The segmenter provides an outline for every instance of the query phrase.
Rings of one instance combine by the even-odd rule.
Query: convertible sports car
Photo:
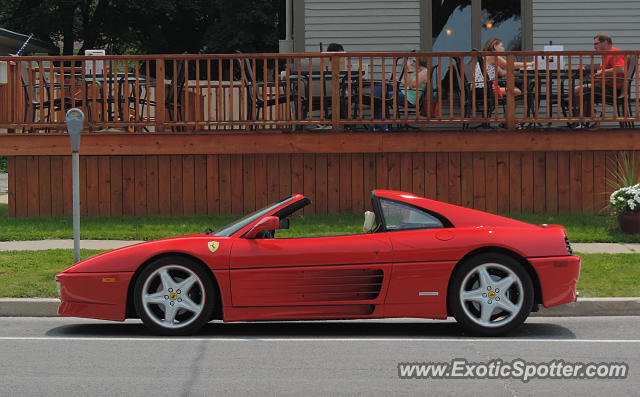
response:
[[[374,213],[366,211],[363,234],[298,238],[278,238],[276,230],[289,228],[291,215],[311,202],[299,193],[255,212],[219,230],[143,243],[97,255],[68,268],[56,276],[61,302],[58,315],[123,321],[127,318],[140,318],[151,331],[166,335],[183,335],[195,332],[212,319],[230,321],[377,318],[406,317],[443,319],[452,314],[468,333],[489,336],[501,335],[520,325],[539,304],[549,307],[575,301],[581,259],[573,254],[563,226],[547,225],[538,226],[397,191],[376,190],[371,193]]]

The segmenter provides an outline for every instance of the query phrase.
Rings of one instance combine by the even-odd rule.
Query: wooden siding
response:
[[[621,49],[633,50],[637,48],[638,38],[640,34],[640,3],[636,0],[613,0],[609,1],[593,0],[567,0],[563,1],[551,0],[533,0],[532,20],[533,24],[533,50],[540,50],[551,41],[555,44],[564,46],[564,50],[592,50],[592,39],[598,32],[604,32],[612,35],[615,46]]]
[[[80,161],[81,213],[85,216],[189,215],[194,214],[247,213],[292,193],[303,193],[314,201],[304,213],[359,213],[370,208],[370,192],[374,189],[399,189],[423,196],[481,210],[500,213],[592,213],[601,211],[606,205],[609,193],[605,181],[608,166],[613,165],[617,151],[586,151],[432,152],[226,154],[119,156],[82,156]],[[11,156],[9,160],[9,217],[70,215],[71,210],[69,156]]]
[[[326,51],[327,44],[334,42],[342,44],[347,51],[409,51],[420,48],[420,0],[305,0],[305,52],[319,52],[319,43],[323,42],[323,47]]]

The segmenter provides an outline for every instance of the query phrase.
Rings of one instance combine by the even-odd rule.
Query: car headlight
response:
[[[60,281],[56,280],[57,293],[59,298],[61,298],[61,285]]]

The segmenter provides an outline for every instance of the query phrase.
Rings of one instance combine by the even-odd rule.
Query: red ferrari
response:
[[[212,319],[227,321],[380,318],[405,317],[444,319],[452,314],[468,333],[489,336],[501,335],[520,325],[539,304],[550,307],[575,301],[581,259],[573,254],[563,226],[533,225],[487,213],[427,199],[405,192],[376,190],[371,193],[374,212],[366,212],[362,234],[298,238],[278,238],[276,231],[290,227],[290,216],[311,202],[299,193],[255,212],[219,230],[147,242],[101,254],[73,265],[56,276],[61,302],[58,315],[123,321],[127,318],[140,318],[151,331],[167,335],[192,334]]]

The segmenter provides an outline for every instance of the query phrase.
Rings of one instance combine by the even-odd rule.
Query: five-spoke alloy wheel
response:
[[[134,292],[134,302],[136,310],[145,325],[153,332],[166,335],[182,335],[194,333],[210,320],[215,305],[215,288],[210,276],[197,262],[188,258],[180,257],[164,257],[153,262],[142,271],[136,282]]]
[[[481,254],[469,259],[454,271],[448,295],[448,305],[451,312],[464,329],[473,334],[487,336],[495,336],[503,334],[520,325],[529,315],[533,306],[534,296],[532,281],[528,273],[519,262],[508,256],[500,254]]]

